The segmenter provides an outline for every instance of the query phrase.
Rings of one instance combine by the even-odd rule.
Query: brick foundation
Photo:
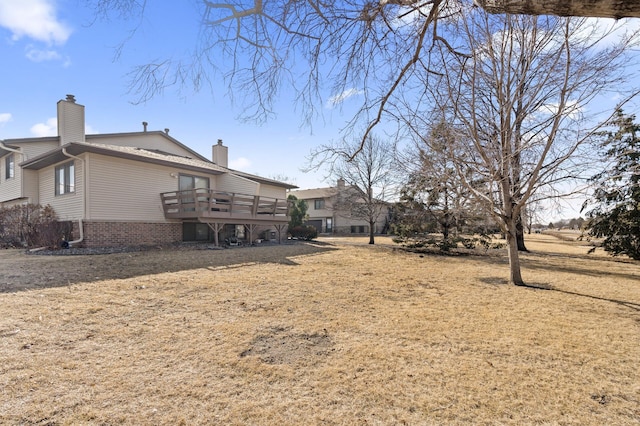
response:
[[[182,227],[181,223],[157,223],[135,222],[84,222],[84,240],[77,246],[90,247],[136,246],[141,245],[152,245],[173,243],[182,241]],[[74,222],[74,238],[78,238],[78,223]]]

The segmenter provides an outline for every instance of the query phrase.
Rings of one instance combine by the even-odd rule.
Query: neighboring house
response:
[[[345,184],[344,180],[338,179],[336,187],[330,187],[290,191],[289,194],[293,195],[298,199],[305,200],[308,205],[308,215],[307,224],[316,227],[319,233],[340,234],[369,234],[369,220],[359,217],[354,217],[351,207],[337,201],[341,199],[354,199],[355,188]],[[375,224],[374,233],[381,233],[386,232],[387,221],[389,209],[388,204],[381,202],[382,207]]]
[[[74,221],[73,244],[90,247],[101,246],[158,244],[182,241],[218,241],[232,237],[252,241],[265,234],[270,238],[283,234],[288,222],[287,191],[296,186],[233,170],[228,168],[228,148],[219,140],[212,148],[212,162],[170,136],[167,131],[148,131],[146,122],[142,132],[85,135],[84,106],[77,103],[71,94],[66,99],[57,102],[58,136],[0,140],[0,207],[31,203],[52,206],[60,220]]]

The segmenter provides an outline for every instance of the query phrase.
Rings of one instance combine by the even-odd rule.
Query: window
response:
[[[75,192],[75,171],[74,162],[72,161],[56,167],[55,170],[55,195],[61,195]]]
[[[197,189],[209,189],[209,178],[199,176],[180,174],[179,177],[179,190],[182,191]],[[183,203],[193,203],[196,201],[193,197],[189,196],[191,193],[183,194],[181,201]],[[197,201],[207,201],[208,198],[205,193],[200,196],[200,194],[205,191],[199,191],[199,193]],[[185,211],[194,211],[196,207],[185,207]]]
[[[325,204],[324,199],[318,199],[314,200],[314,209],[317,210],[323,209],[325,208]]]
[[[9,154],[5,159],[5,179],[10,179],[15,177],[15,165],[14,154]]]
[[[179,179],[179,190],[202,189],[209,189],[209,179],[204,177],[180,174]]]
[[[326,231],[327,233],[331,233],[332,231],[332,218],[326,218]]]
[[[210,241],[210,234],[208,225],[204,223],[194,223],[185,222],[183,225],[183,241]]]

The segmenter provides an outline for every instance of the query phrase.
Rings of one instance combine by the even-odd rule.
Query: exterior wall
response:
[[[53,150],[59,147],[60,145],[59,141],[56,139],[51,140],[32,142],[34,141],[14,144],[19,146],[25,156],[22,161],[27,161],[25,160],[31,159],[37,156]]]
[[[22,161],[22,154],[16,153],[13,153],[0,157],[0,202],[7,201],[23,197],[21,184],[22,176],[21,168],[17,165]],[[11,155],[13,155],[14,161],[14,177],[6,180],[6,159]]]
[[[216,189],[222,191],[233,193],[252,195],[257,195],[260,189],[260,185],[256,182],[250,180],[239,176],[227,173],[222,175],[217,176],[217,184]]]
[[[84,240],[79,245],[86,247],[101,247],[150,245],[167,244],[182,241],[182,224],[179,222],[167,223],[145,222],[110,222],[88,221],[84,223]],[[74,227],[74,234],[76,234],[77,228],[77,224]]]
[[[87,135],[87,142],[99,144],[133,147],[137,147],[152,150],[158,150],[181,156],[193,157],[193,153],[181,147],[158,132],[136,133],[120,135],[112,135],[108,134],[100,135]]]
[[[281,187],[274,186],[265,184],[260,184],[259,195],[267,197],[275,198],[280,199],[286,199],[287,197],[286,189]]]
[[[308,205],[308,210],[307,212],[310,218],[319,218],[334,217],[335,213],[332,207],[331,199],[327,198],[324,198],[324,208],[320,209],[315,209],[315,199],[310,199],[306,200]]]
[[[55,167],[60,164],[66,163],[67,161],[56,164],[42,169],[38,171],[39,190],[38,193],[39,203],[42,205],[51,205],[61,220],[76,220],[84,218],[84,207],[83,198],[85,189],[83,176],[84,172],[84,162],[70,157],[68,161],[74,161],[75,175],[75,192],[69,194],[55,195]]]
[[[20,168],[22,174],[22,178],[23,196],[28,199],[30,203],[37,204],[40,202],[39,199],[38,176],[38,172],[34,170],[24,170]]]
[[[38,180],[38,173],[34,171],[22,169],[19,164],[29,159],[57,148],[59,145],[58,140],[52,139],[51,140],[32,142],[7,142],[11,145],[20,147],[21,153],[14,153],[15,167],[15,177],[6,181],[5,176],[5,161],[6,155],[0,158],[0,203],[9,200],[20,199],[20,203],[27,202],[36,204],[39,203]]]
[[[21,174],[23,197],[27,198],[30,203],[36,204],[40,203],[39,194],[39,179],[38,171],[32,170],[24,170],[19,166],[19,170]],[[24,154],[22,162],[42,154],[58,148],[59,144],[58,140],[50,140],[48,141],[44,141],[32,142],[20,144],[21,149]]]
[[[124,159],[120,159],[97,154],[87,154],[89,174],[87,180],[88,192],[86,220],[166,222],[159,193],[178,190],[178,176],[180,170],[168,167]],[[211,185],[215,185],[215,181],[213,175]]]

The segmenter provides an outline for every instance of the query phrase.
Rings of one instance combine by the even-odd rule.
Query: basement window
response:
[[[55,167],[55,195],[62,195],[75,192],[75,171],[74,162],[72,161]]]

